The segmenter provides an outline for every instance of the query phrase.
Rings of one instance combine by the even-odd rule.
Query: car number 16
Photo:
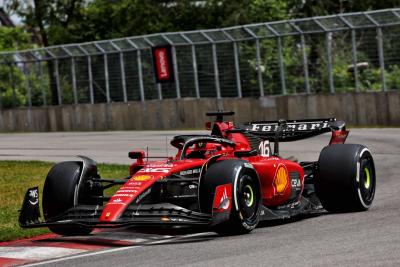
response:
[[[265,140],[261,142],[260,141],[259,148],[259,152],[261,156],[268,157],[270,156],[270,145],[269,140]]]

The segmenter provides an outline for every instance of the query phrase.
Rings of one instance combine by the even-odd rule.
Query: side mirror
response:
[[[141,164],[142,162],[143,164],[143,159],[145,156],[145,152],[141,150],[139,151],[131,151],[128,153],[128,157],[132,159],[137,159],[137,163]]]

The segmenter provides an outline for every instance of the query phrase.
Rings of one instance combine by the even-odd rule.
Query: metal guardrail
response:
[[[347,91],[376,90],[377,85],[384,91],[388,90],[387,81],[389,67],[394,69],[400,62],[398,55],[400,28],[400,8],[392,9],[262,23],[217,29],[183,32],[163,33],[76,44],[61,45],[36,49],[0,53],[0,66],[10,69],[8,80],[2,76],[2,91],[11,90],[11,106],[44,106],[50,103],[51,99],[59,105],[66,104],[91,103],[121,101],[144,101],[150,99],[193,97],[254,97],[275,94],[280,94]],[[151,48],[160,45],[170,45],[172,50],[173,67],[175,76],[174,83],[162,84],[155,82],[152,61]],[[362,77],[366,64],[372,77]],[[376,70],[379,70],[379,81],[376,80]]]

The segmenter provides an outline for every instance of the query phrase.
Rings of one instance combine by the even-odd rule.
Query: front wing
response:
[[[150,226],[158,226],[162,225],[171,226],[211,226],[219,224],[229,219],[230,212],[221,212],[209,214],[194,211],[169,203],[148,204],[132,205],[128,206],[120,218],[111,222],[103,222],[99,220],[103,210],[103,206],[95,205],[79,205],[72,208],[57,217],[49,218],[45,221],[40,221],[40,215],[38,187],[28,189],[20,212],[19,223],[22,228],[33,228],[53,226],[80,226],[90,228],[112,228],[143,225]],[[260,213],[260,220],[269,220],[284,219],[306,214],[318,214],[326,212],[321,206],[310,201],[309,199],[303,197],[296,203],[272,209],[262,206]]]
[[[49,218],[45,221],[40,220],[40,213],[38,187],[28,189],[23,204],[21,211],[20,209],[19,223],[22,228],[32,228],[50,226],[81,226],[91,228],[106,228],[121,227],[137,225],[198,225],[200,226],[218,224],[227,217],[218,214],[212,215],[189,210],[179,206],[169,203],[148,204],[132,205],[128,206],[120,218],[111,222],[103,222],[99,220],[103,210],[103,206],[95,205],[79,205],[69,209],[64,213],[56,217]]]

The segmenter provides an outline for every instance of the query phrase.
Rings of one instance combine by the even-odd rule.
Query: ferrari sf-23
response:
[[[177,135],[170,142],[178,151],[174,157],[152,158],[144,151],[139,150],[128,152],[132,161],[126,178],[106,179],[99,175],[95,161],[81,155],[79,161],[60,162],[52,167],[45,180],[42,199],[43,219],[40,214],[38,187],[28,189],[20,212],[19,223],[22,228],[47,227],[53,232],[62,235],[87,235],[95,228],[120,227],[143,225],[148,226],[201,226],[223,235],[248,233],[254,229],[260,221],[282,219],[300,215],[364,211],[369,209],[374,198],[376,179],[373,157],[369,149],[360,144],[344,144],[349,132],[344,123],[333,118],[308,120],[288,120],[251,122],[239,124],[223,120],[225,116],[235,114],[227,111],[208,112],[207,116],[216,116],[215,121],[206,123],[206,128],[212,132],[208,135]],[[330,143],[322,149],[317,161],[299,161],[293,158],[283,158],[279,152],[279,143],[307,138],[331,131]],[[105,190],[113,186],[120,186],[112,196],[104,195]]]

